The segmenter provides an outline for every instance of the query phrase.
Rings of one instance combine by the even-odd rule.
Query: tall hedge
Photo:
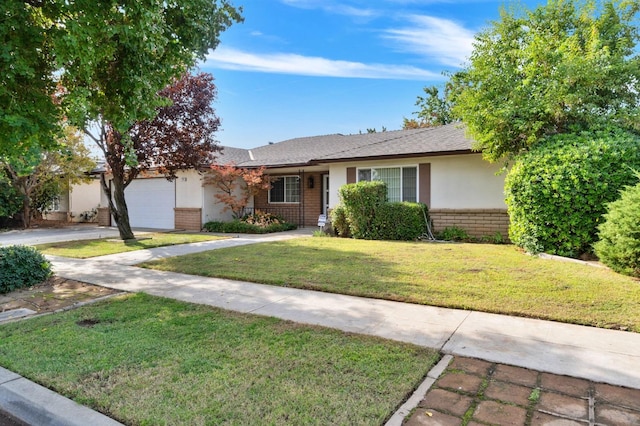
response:
[[[346,219],[352,236],[357,239],[374,239],[375,237],[373,230],[373,221],[377,211],[382,204],[386,203],[386,183],[379,181],[364,181],[358,183],[343,185],[339,190],[340,200],[344,206]]]
[[[621,192],[621,198],[608,205],[608,213],[604,215],[605,221],[599,225],[599,241],[594,244],[595,252],[601,261],[615,271],[640,278],[640,183],[633,186],[629,186]]]
[[[606,211],[606,204],[615,200],[623,187],[634,182],[633,168],[640,169],[640,138],[637,134],[617,129],[607,129],[588,133],[555,135],[518,157],[506,178],[505,192],[511,223],[509,234],[511,241],[532,253],[543,252],[573,257],[592,252],[592,245],[597,239],[597,227],[603,220],[602,216]]]
[[[373,227],[372,233],[373,239],[380,240],[403,240],[408,241],[415,240],[427,232],[427,206],[421,203],[401,202],[389,202],[381,205],[376,212],[372,225]]]

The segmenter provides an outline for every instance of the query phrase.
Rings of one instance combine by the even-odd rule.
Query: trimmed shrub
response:
[[[52,272],[50,263],[46,259],[39,251],[32,247],[19,245],[13,246],[0,247],[0,294],[10,292],[14,290],[39,284],[51,276]]]
[[[377,209],[373,221],[372,238],[380,240],[403,240],[408,241],[417,239],[427,231],[425,218],[427,209],[426,205],[419,203],[399,202],[381,204]]]
[[[380,206],[386,202],[386,183],[379,181],[364,181],[353,184],[347,184],[340,187],[339,192],[340,198],[345,210],[345,215],[349,226],[350,232],[354,238],[361,239],[371,239],[375,238],[374,233],[373,221]]]
[[[338,237],[349,238],[351,237],[349,226],[346,215],[346,211],[343,205],[339,205],[334,208],[330,211],[331,223],[332,227]]]
[[[606,210],[606,204],[617,199],[619,190],[632,183],[634,178],[632,168],[640,169],[640,136],[617,128],[587,133],[555,135],[518,157],[506,178],[505,189],[511,224],[509,234],[512,242],[532,253],[545,252],[572,257],[591,252],[593,243],[597,240],[597,227],[602,221],[602,215]]]
[[[595,253],[601,261],[615,271],[623,274],[640,277],[640,183],[633,186],[629,186],[621,192],[621,198],[608,205],[608,213],[604,214],[605,221],[598,227],[600,240],[594,244]],[[639,179],[640,174],[636,174]]]

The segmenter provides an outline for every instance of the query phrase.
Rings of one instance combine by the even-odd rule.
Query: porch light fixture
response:
[[[312,189],[313,187],[314,189],[314,178],[312,175],[308,177],[308,188]]]

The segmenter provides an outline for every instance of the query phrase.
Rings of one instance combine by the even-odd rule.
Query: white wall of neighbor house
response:
[[[495,175],[500,169],[500,165],[490,163],[482,159],[481,154],[465,154],[404,159],[378,160],[330,164],[330,206],[334,208],[339,202],[338,188],[347,183],[347,168],[352,167],[360,168],[381,167],[393,167],[414,166],[425,163],[431,164],[431,208],[436,209],[506,209],[504,198],[504,174]]]
[[[69,203],[68,210],[71,214],[71,221],[76,222],[81,221],[80,214],[91,210],[100,206],[106,206],[106,204],[102,204],[102,190],[98,179],[94,179],[89,182],[73,185],[69,194]]]

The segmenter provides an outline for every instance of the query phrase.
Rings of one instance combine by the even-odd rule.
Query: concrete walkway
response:
[[[154,295],[213,306],[240,312],[271,316],[303,323],[330,327],[350,332],[373,335],[437,349],[445,354],[482,359],[492,363],[507,364],[534,370],[579,378],[632,388],[640,389],[640,334],[514,317],[401,303],[213,278],[207,278],[139,268],[130,265],[144,261],[190,253],[267,241],[275,241],[309,235],[313,230],[266,236],[241,237],[209,242],[159,248],[83,260],[55,257],[49,257],[58,276],[132,292],[142,291]],[[2,384],[0,379],[0,406],[2,406]]]

